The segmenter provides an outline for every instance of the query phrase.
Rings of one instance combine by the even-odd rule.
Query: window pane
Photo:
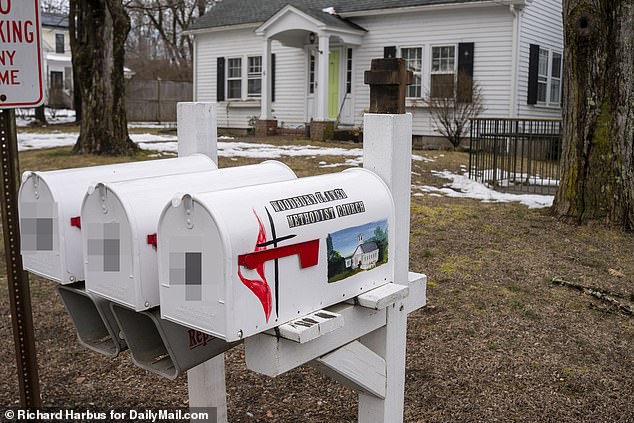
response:
[[[235,58],[231,59],[228,59],[228,77],[231,78],[240,78],[241,76],[241,59],[239,58]]]
[[[438,46],[432,48],[432,72],[453,72],[455,65],[455,46]]]
[[[64,34],[55,34],[56,49],[56,53],[60,53],[61,54],[65,53],[65,49]]]
[[[228,98],[241,98],[241,80],[229,80],[228,83]]]
[[[313,94],[314,93],[315,83],[315,57],[313,53],[310,54],[309,65],[309,94]]]
[[[550,103],[559,104],[560,102],[561,85],[560,80],[554,78],[551,82]]]
[[[257,79],[249,79],[248,82],[248,95],[251,96],[256,95],[260,95],[261,93],[261,79],[259,78]]]
[[[407,97],[421,97],[421,76],[419,75],[414,75],[413,82],[412,84],[407,87]]]
[[[551,72],[551,76],[555,78],[560,78],[561,76],[561,66],[562,56],[560,53],[556,53],[554,52],[552,57]]]
[[[454,74],[453,73],[449,74],[431,74],[431,96],[435,98],[448,98],[453,96],[454,86]]]
[[[547,87],[547,83],[539,81],[538,83],[537,96],[537,101],[540,102],[546,102]]]
[[[549,55],[548,50],[545,50],[540,48],[539,53],[538,71],[538,75],[547,77],[548,73],[548,57]]]
[[[262,61],[261,56],[256,56],[258,57],[249,57],[248,60],[248,73],[251,74],[261,74],[262,70]]]

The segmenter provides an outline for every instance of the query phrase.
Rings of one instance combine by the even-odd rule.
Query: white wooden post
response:
[[[412,136],[412,114],[366,114],[364,118],[364,167],[378,174],[388,185],[394,198],[396,223],[395,234],[394,283],[406,285],[408,281],[410,213],[411,160]],[[359,393],[359,423],[394,423],[403,421],[405,370],[407,312],[403,301],[397,301],[387,309],[387,325],[361,338],[361,342],[383,358],[386,364],[386,392],[384,398],[362,392]]]
[[[319,53],[317,83],[317,96],[316,121],[325,121],[328,116],[328,96],[329,74],[329,41],[330,39],[329,35],[321,34],[319,36]]]
[[[265,38],[263,44],[262,66],[261,97],[261,111],[260,120],[267,120],[272,119],[271,92],[272,85],[271,74],[271,41],[269,38]]]
[[[218,163],[217,149],[217,126],[216,103],[196,102],[182,102],[177,104],[177,122],[178,156],[185,156],[197,153],[201,153],[211,157],[214,162]]]
[[[216,419],[212,418],[208,421],[215,423],[227,423],[227,417],[226,395],[225,372],[225,368],[224,353],[187,371],[189,402],[190,409],[199,408],[209,408],[214,407],[216,412]]]
[[[183,102],[177,104],[177,120],[178,156],[185,156],[196,153],[201,153],[210,157],[218,164],[217,145],[217,126],[216,103],[194,102]],[[227,415],[224,353],[208,361],[197,366],[187,371],[189,402],[190,408],[214,408],[217,414],[208,421],[216,423],[227,423]]]

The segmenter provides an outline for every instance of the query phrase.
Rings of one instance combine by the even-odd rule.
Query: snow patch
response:
[[[435,176],[452,181],[441,188],[430,186],[419,186],[415,188],[429,195],[437,195],[441,194],[448,197],[457,198],[467,198],[478,199],[484,202],[518,202],[530,208],[543,208],[552,206],[554,196],[531,194],[518,194],[504,193],[493,190],[481,183],[472,180],[468,178],[468,172],[463,175],[458,175],[446,170],[444,171],[431,171]]]

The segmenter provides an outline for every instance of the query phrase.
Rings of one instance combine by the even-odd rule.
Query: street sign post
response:
[[[41,105],[44,99],[41,52],[41,27],[38,0],[0,0],[0,157],[2,182],[0,186],[2,225],[5,248],[7,277],[14,337],[21,406],[27,408],[41,407],[41,403],[36,356],[30,294],[28,278],[23,269],[20,251],[19,220],[17,205],[17,189],[20,179],[14,107],[36,107]]]
[[[43,78],[41,54],[41,29],[38,0],[0,0],[0,108],[35,107],[41,105],[44,99]]]

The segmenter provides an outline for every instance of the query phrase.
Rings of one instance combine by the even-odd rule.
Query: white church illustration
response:
[[[353,254],[345,259],[346,268],[350,268],[355,269],[360,268],[363,270],[367,270],[375,267],[379,257],[379,249],[377,243],[373,241],[368,242],[364,242],[363,234],[358,234],[358,245]]]

